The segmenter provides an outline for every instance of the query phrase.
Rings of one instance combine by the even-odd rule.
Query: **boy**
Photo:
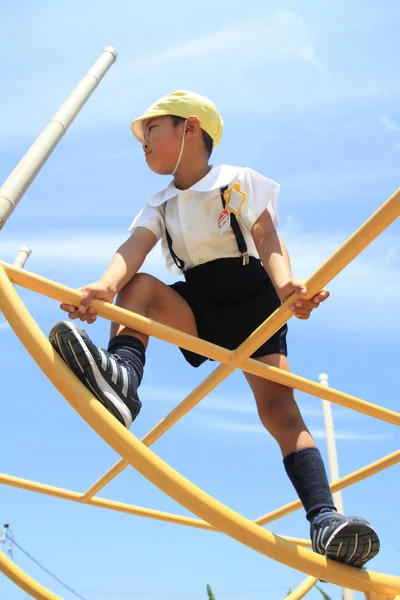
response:
[[[100,280],[84,287],[80,307],[60,305],[72,320],[79,319],[90,324],[96,320],[96,310],[89,305],[94,298],[116,303],[121,307],[229,349],[235,349],[286,299],[296,291],[301,297],[307,294],[304,282],[292,277],[287,249],[276,231],[279,221],[276,205],[280,187],[273,181],[249,169],[230,166],[210,167],[209,160],[212,150],[221,140],[223,122],[214,104],[206,98],[192,92],[179,91],[158,100],[142,116],[131,123],[132,134],[142,143],[147,163],[151,170],[159,174],[172,174],[173,179],[166,189],[150,197],[130,228],[131,237],[119,248]],[[328,557],[360,568],[379,552],[379,539],[372,527],[363,518],[342,516],[336,512],[321,455],[302,418],[291,389],[244,372],[254,395],[261,422],[277,441],[281,449],[285,469],[304,507],[309,521],[313,550]],[[136,391],[142,380],[148,336],[140,332],[112,323],[108,351],[96,347],[85,332],[70,321],[60,321],[50,331],[50,341],[72,370],[119,421],[129,428],[142,406]],[[168,286],[148,274],[137,274],[147,255],[160,238],[167,268],[172,272],[184,274],[185,280]],[[285,325],[252,355],[262,362],[288,371]],[[330,295],[324,288],[312,300],[299,300],[291,308],[298,319],[308,319],[312,310]],[[196,367],[208,359],[182,349],[186,361]]]

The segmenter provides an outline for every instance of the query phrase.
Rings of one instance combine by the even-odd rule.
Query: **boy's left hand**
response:
[[[288,308],[293,311],[296,317],[300,319],[305,320],[309,318],[312,310],[318,308],[319,304],[327,299],[330,294],[328,290],[324,288],[317,293],[314,297],[308,300],[299,299],[292,305]],[[288,282],[279,290],[278,294],[282,302],[283,302],[294,293],[304,296],[307,295],[307,289],[304,280],[293,278]]]

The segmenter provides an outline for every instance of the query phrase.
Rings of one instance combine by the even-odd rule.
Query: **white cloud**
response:
[[[400,308],[395,299],[400,297],[400,254],[396,235],[386,232],[382,238],[375,242],[329,284],[331,296],[312,316],[307,327],[315,326],[334,335],[361,336],[377,339],[400,331]],[[26,240],[33,249],[27,268],[44,276],[57,271],[56,279],[61,283],[65,282],[65,274],[81,272],[83,277],[93,277],[93,268],[97,275],[105,269],[118,246],[126,238],[126,234],[111,234],[106,231],[90,236],[39,237]],[[345,231],[329,233],[324,231],[312,233],[304,231],[299,223],[290,222],[281,228],[280,232],[288,247],[294,276],[308,278],[349,236]],[[147,258],[141,270],[150,273],[168,284],[178,278],[165,270],[160,245],[157,245]],[[0,259],[12,262],[20,246],[20,241],[12,237],[2,237]],[[383,299],[385,310],[377,308],[377,298]]]
[[[94,265],[108,263],[116,249],[129,236],[125,233],[117,234],[102,233],[98,235],[72,235],[48,237],[31,235],[31,237],[25,236],[25,241],[32,249],[32,254],[28,261],[27,266],[33,262],[41,265],[51,263],[57,263],[63,266],[68,265],[72,265],[76,266],[82,263]],[[21,245],[20,240],[12,237],[6,238],[1,241],[0,247],[1,255],[1,259],[11,262],[13,261]]]
[[[213,392],[201,401],[199,407],[208,411],[256,415],[257,413],[255,402],[250,391],[239,394]],[[148,400],[170,405],[174,406],[183,400],[188,394],[190,390],[185,390],[178,388],[169,388],[153,385],[142,385],[141,390],[142,396]],[[322,408],[310,408],[306,407],[302,409],[302,415],[310,417],[322,417]]]
[[[392,120],[387,116],[385,115],[381,115],[380,114],[379,119],[384,128],[389,131],[398,132],[400,131],[400,127]]]
[[[110,70],[100,88],[90,100],[90,109],[85,109],[74,124],[73,131],[118,123],[129,123],[130,119],[143,111],[144,107],[161,95],[175,89],[191,88],[212,96],[218,106],[228,110],[238,108],[264,111],[266,102],[276,102],[275,97],[280,88],[275,72],[268,74],[268,66],[296,61],[304,65],[310,65],[320,72],[324,70],[315,53],[313,36],[306,21],[300,15],[288,10],[279,10],[257,19],[241,20],[192,39],[184,32],[177,39],[176,45],[164,48],[152,55],[137,59],[121,56]],[[28,72],[24,74],[23,87],[19,75],[8,81],[9,94],[2,98],[1,114],[6,116],[1,126],[3,139],[12,143],[18,135],[29,136],[45,125],[76,84],[76,79],[68,65],[61,75],[54,64],[54,71],[48,69],[32,76]],[[260,91],[260,72],[265,81],[269,94]],[[273,87],[274,93],[270,93],[271,87],[268,77],[273,77]],[[71,85],[71,90],[67,91],[66,85]],[[64,95],[60,99],[60,89]]]
[[[278,10],[266,18],[258,20],[240,20],[234,24],[223,27],[218,30],[165,50],[147,58],[127,64],[123,69],[130,73],[143,68],[147,70],[152,65],[162,68],[166,64],[183,59],[187,61],[195,61],[193,67],[198,66],[204,68],[204,60],[211,59],[216,60],[221,67],[228,66],[240,69],[248,66],[249,62],[258,64],[286,62],[298,58],[317,66],[313,43],[309,29],[304,19],[292,11],[286,10]],[[219,63],[222,59],[224,66]],[[224,72],[222,68],[220,73]]]
[[[266,432],[265,428],[260,424],[253,424],[239,423],[228,421],[211,419],[206,423],[201,421],[201,426],[220,431],[224,431],[242,434],[265,434]],[[363,442],[385,440],[394,438],[393,434],[378,434],[360,433],[356,431],[342,431],[338,430],[334,432],[336,440],[351,441],[358,441]],[[312,434],[315,439],[325,439],[326,435],[324,429],[315,429],[310,428]]]
[[[395,435],[391,434],[381,434],[363,433],[359,433],[356,431],[335,431],[335,437],[337,440],[352,441],[375,441],[393,439]],[[315,430],[311,429],[311,433],[315,439],[325,439],[326,435],[324,429]]]
[[[0,331],[8,329],[10,329],[10,326],[8,322],[6,321],[1,321],[0,324]]]
[[[291,173],[283,177],[281,182],[290,201],[295,203],[297,197],[303,202],[320,202],[327,198],[334,198],[335,203],[342,205],[351,201],[352,205],[358,202],[363,203],[365,191],[372,187],[373,193],[376,194],[377,184],[383,185],[389,180],[398,180],[400,168],[396,167],[352,170],[338,170],[333,173],[331,169],[327,169],[308,172]],[[363,187],[363,193],[354,194],[355,186]]]

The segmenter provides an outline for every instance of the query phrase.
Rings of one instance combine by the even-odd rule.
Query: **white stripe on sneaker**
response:
[[[125,366],[120,366],[120,369],[122,373],[123,385],[122,394],[126,397],[127,397],[128,389],[128,374]]]
[[[350,563],[356,553],[357,549],[358,549],[358,545],[359,537],[357,533],[355,535],[355,545],[354,550],[349,559],[345,562]]]
[[[341,525],[335,529],[333,533],[332,533],[325,546],[325,548],[328,548],[329,545],[340,531],[349,524],[348,523],[347,521],[343,523]]]
[[[107,369],[107,359],[105,354],[103,350],[101,349],[99,349],[99,351],[101,355],[101,366],[104,371],[108,370]]]
[[[68,364],[68,362],[65,356],[61,345],[59,339],[59,335],[60,334],[56,333],[56,337],[58,349],[59,349],[62,356],[65,362]]]
[[[115,359],[111,356],[109,360],[110,360],[111,365],[112,369],[112,376],[111,378],[113,383],[116,384],[117,382],[118,371],[117,370],[117,364]]]
[[[336,557],[339,557],[339,555],[343,545],[343,542],[340,542],[336,555]]]
[[[101,374],[90,352],[81,336],[72,323],[65,321],[64,324],[71,330],[78,341],[87,358],[97,385],[110,402],[114,405],[121,415],[128,430],[132,423],[132,416],[128,408],[123,401],[121,401],[114,391]]]
[[[80,364],[77,356],[70,341],[71,340],[67,340],[69,346],[71,351],[73,354],[77,363],[79,366],[82,372],[84,373],[84,370]]]
[[[368,541],[369,547],[368,545],[368,550],[366,554],[362,556],[363,559],[367,558],[369,555],[371,551],[372,547],[372,541],[370,538]]]

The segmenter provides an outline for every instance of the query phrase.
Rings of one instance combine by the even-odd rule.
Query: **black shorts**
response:
[[[179,281],[169,286],[177,292],[190,306],[194,315],[199,338],[213,343],[230,350],[236,349],[261,324],[279,307],[281,303],[273,285],[260,260],[250,256],[249,265],[243,265],[242,258],[232,258],[220,259],[197,266],[185,272],[185,281]],[[286,324],[278,331],[253,354],[253,358],[276,353],[287,355],[287,346],[286,342],[287,326]],[[181,348],[181,352],[192,366],[197,367],[209,359],[187,350]]]

